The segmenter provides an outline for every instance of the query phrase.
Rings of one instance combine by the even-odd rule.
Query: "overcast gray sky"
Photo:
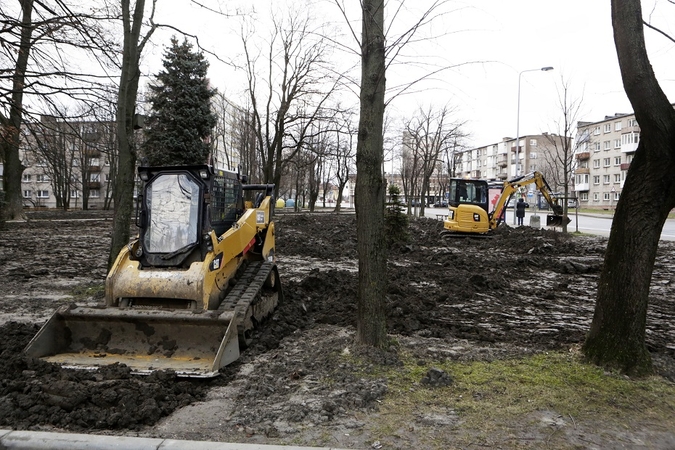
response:
[[[456,107],[457,119],[467,121],[466,129],[471,135],[468,145],[480,146],[498,142],[505,136],[515,137],[517,120],[518,76],[523,70],[521,85],[520,135],[535,134],[545,131],[555,132],[554,123],[562,116],[557,99],[562,77],[567,81],[573,98],[583,97],[582,113],[578,120],[598,121],[611,114],[633,112],[622,87],[612,34],[609,0],[455,0],[445,6],[450,12],[435,22],[427,34],[444,36],[414,49],[422,57],[436,56],[435,64],[461,65],[424,85],[425,89],[412,95],[399,97],[391,105],[391,112],[409,116],[419,104],[452,105]],[[240,43],[233,32],[238,29],[236,20],[217,17],[192,7],[160,11],[160,18],[197,34],[203,44],[222,54],[234,54],[240,51]],[[675,97],[675,70],[674,45],[654,32],[646,30],[651,61],[663,89],[672,101]],[[234,97],[244,92],[243,79],[216,61],[211,60],[210,78],[218,89]],[[675,7],[664,0],[644,0],[643,11],[646,19],[670,32],[665,20],[667,12],[672,18]],[[430,0],[409,0],[397,26],[402,30]],[[335,22],[341,20],[332,0],[320,0],[312,5]],[[278,6],[283,0],[252,0],[241,4],[255,7],[261,13],[260,30],[264,29],[264,14],[272,3]],[[393,86],[411,76],[410,71],[399,65],[388,73],[387,84]],[[528,71],[550,65],[555,69],[548,72]],[[221,2],[231,8],[236,1]],[[351,4],[357,8],[357,0],[345,0]],[[361,31],[358,22],[353,28]],[[161,1],[160,8],[167,6]]]

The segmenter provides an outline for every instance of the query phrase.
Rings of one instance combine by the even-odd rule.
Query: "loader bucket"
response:
[[[563,215],[552,214],[548,214],[550,215],[547,215],[546,225],[552,227],[562,227],[564,223],[565,224],[569,224],[571,220],[568,216],[566,219]]]
[[[205,378],[216,376],[220,368],[239,358],[239,347],[236,321],[232,311],[222,312],[217,311],[135,310],[124,308],[89,308],[65,306],[59,308],[28,344],[24,351],[27,356],[39,358],[66,367],[82,369],[93,369],[115,363],[125,364],[136,374],[148,374],[157,370],[174,370],[179,376]]]

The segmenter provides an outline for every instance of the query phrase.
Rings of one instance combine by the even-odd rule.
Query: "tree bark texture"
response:
[[[122,0],[124,35],[123,58],[118,97],[117,113],[116,117],[118,146],[117,171],[113,196],[114,204],[114,220],[110,254],[107,268],[111,267],[120,251],[129,242],[131,220],[133,212],[133,196],[137,155],[133,137],[134,131],[134,117],[140,73],[139,62],[142,46],[139,42],[144,8],[145,0],[137,0],[131,20],[129,0]]]
[[[363,21],[361,50],[362,64],[360,99],[360,114],[357,149],[356,213],[357,219],[357,246],[359,258],[357,343],[383,348],[387,342],[385,313],[386,277],[386,263],[387,255],[384,228],[384,208],[386,184],[382,172],[383,156],[383,128],[385,81],[384,9],[384,0],[363,0],[362,5]]]
[[[33,23],[32,22],[33,0],[24,0],[20,1],[22,12],[22,22],[19,54],[18,52],[13,79],[12,94],[8,120],[2,122],[4,130],[1,143],[3,147],[4,161],[4,176],[5,203],[4,219],[17,219],[23,217],[23,205],[21,187],[22,173],[25,168],[22,164],[19,154],[20,136],[20,131],[23,120],[23,97],[26,74],[32,42]]]
[[[615,43],[625,91],[632,105],[641,130],[640,142],[630,167],[614,217],[603,268],[599,282],[596,306],[591,328],[583,347],[584,354],[592,361],[603,366],[617,368],[627,374],[639,376],[651,373],[652,369],[650,355],[645,345],[645,331],[650,283],[661,231],[668,214],[675,205],[675,111],[660,87],[649,62],[645,46],[640,0],[612,0],[612,17]]]

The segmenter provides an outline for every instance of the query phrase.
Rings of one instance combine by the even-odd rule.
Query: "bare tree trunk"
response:
[[[114,187],[114,221],[110,255],[108,261],[108,267],[112,266],[120,250],[129,243],[131,221],[133,210],[133,198],[136,158],[136,149],[133,141],[135,108],[140,74],[139,61],[143,46],[155,29],[151,29],[141,42],[139,42],[145,4],[145,0],[137,0],[133,12],[133,21],[130,15],[130,0],[122,0],[124,35],[124,45],[123,58],[118,97],[117,115],[116,119],[118,144],[118,167]]]
[[[19,155],[20,131],[23,119],[23,102],[24,86],[30,51],[32,46],[32,36],[33,26],[32,22],[33,0],[21,0],[22,18],[20,45],[13,76],[12,97],[8,119],[2,118],[2,126],[6,131],[0,142],[3,148],[4,166],[4,186],[6,204],[3,218],[12,219],[23,217],[23,207],[21,187],[22,173],[25,168],[22,164]]]
[[[363,0],[362,5],[363,24],[362,33],[362,65],[360,99],[360,114],[357,151],[356,210],[357,222],[357,245],[359,260],[357,342],[381,348],[385,347],[387,343],[386,316],[385,309],[387,249],[384,230],[384,214],[386,183],[381,170],[384,158],[383,145],[383,127],[385,84],[384,5],[384,0]]]
[[[645,333],[649,288],[661,230],[669,212],[675,204],[675,111],[658,84],[648,59],[644,41],[642,12],[639,0],[612,0],[612,17],[615,42],[625,90],[633,106],[636,118],[641,128],[641,139],[634,158],[630,166],[620,200],[617,205],[599,284],[595,312],[591,328],[583,347],[584,354],[594,362],[603,366],[615,367],[630,375],[644,375],[652,372],[651,357],[645,345]]]

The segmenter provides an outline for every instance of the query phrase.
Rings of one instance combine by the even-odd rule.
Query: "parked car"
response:
[[[432,206],[437,207],[448,207],[448,203],[445,201],[438,201]]]

